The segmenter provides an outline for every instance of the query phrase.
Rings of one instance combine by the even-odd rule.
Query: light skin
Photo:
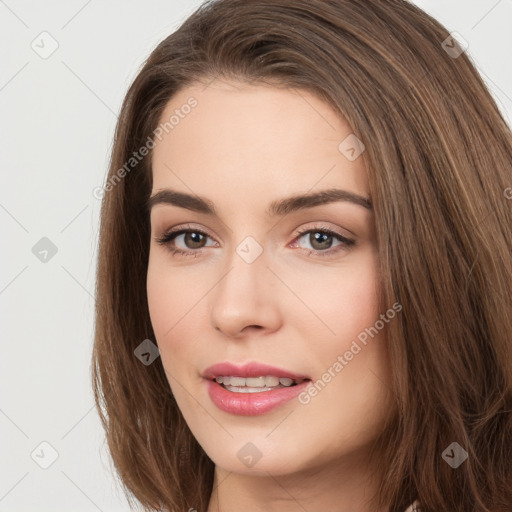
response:
[[[189,86],[171,99],[161,119],[166,120],[193,95],[198,105],[156,144],[152,158],[153,196],[164,188],[205,198],[215,206],[216,216],[158,202],[151,208],[151,236],[147,286],[150,315],[162,361],[173,394],[192,433],[215,464],[215,482],[208,512],[334,510],[356,512],[377,512],[366,503],[379,484],[366,457],[392,406],[391,375],[385,330],[379,332],[307,405],[294,399],[260,416],[239,416],[219,410],[209,397],[202,372],[214,363],[228,361],[239,365],[253,360],[310,376],[314,382],[322,377],[364,329],[373,326],[390,305],[379,306],[377,298],[377,249],[373,209],[348,201],[337,201],[272,217],[267,214],[270,203],[290,196],[337,188],[369,199],[368,175],[362,157],[351,162],[337,147],[352,131],[347,122],[328,105],[308,91],[216,80],[205,88],[204,83]],[[264,251],[250,264],[235,249],[250,235]],[[236,455],[248,441],[257,447],[262,457],[249,468]],[[178,236],[166,246],[155,241],[173,228],[190,229],[191,234]],[[337,234],[319,240],[313,235],[326,228]],[[190,255],[171,254],[171,248],[187,251]],[[355,242],[348,246],[339,235]]]

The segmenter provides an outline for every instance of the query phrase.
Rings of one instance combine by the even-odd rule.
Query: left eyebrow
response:
[[[267,215],[271,217],[288,215],[293,212],[335,202],[348,202],[362,207],[368,210],[372,210],[372,204],[371,199],[351,192],[339,189],[327,189],[322,191],[306,194],[301,194],[277,200],[271,202],[266,212]],[[147,211],[151,211],[154,206],[158,204],[169,204],[208,215],[217,215],[215,208],[212,202],[204,198],[197,196],[175,191],[170,189],[163,189],[158,192],[149,198],[146,204]]]
[[[372,210],[372,206],[371,199],[345,190],[337,189],[327,189],[322,191],[306,194],[295,195],[288,198],[280,199],[272,202],[269,207],[266,213],[270,216],[283,216],[296,211],[335,202],[349,202],[356,205],[364,207],[365,209]]]

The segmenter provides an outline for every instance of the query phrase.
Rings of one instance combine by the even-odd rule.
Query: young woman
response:
[[[496,105],[462,47],[439,23],[407,1],[305,0],[222,0],[207,2],[153,51],[128,92],[120,114],[102,208],[97,284],[96,328],[92,372],[95,397],[113,461],[129,499],[150,510],[217,512],[232,511],[504,512],[512,509],[512,136]]]

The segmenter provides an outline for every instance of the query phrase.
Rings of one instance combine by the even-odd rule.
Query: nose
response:
[[[243,260],[234,250],[228,268],[215,287],[211,296],[212,305],[211,310],[211,321],[214,328],[222,333],[227,337],[240,339],[248,334],[261,336],[278,330],[281,320],[278,289],[279,282],[267,266],[267,260],[264,252],[254,261],[250,263]]]

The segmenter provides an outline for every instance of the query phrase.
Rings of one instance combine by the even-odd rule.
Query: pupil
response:
[[[332,236],[325,233],[317,232],[313,232],[315,233],[311,233],[310,240],[311,244],[314,248],[323,249],[329,249],[332,243]],[[316,243],[320,243],[320,247],[315,247]],[[329,243],[325,244],[327,239]]]
[[[190,246],[188,242],[190,242],[192,246],[191,248],[203,247],[202,241],[203,242],[205,241],[200,239],[202,237],[204,238],[202,234],[195,232],[187,232],[185,236],[185,241],[187,246]]]

